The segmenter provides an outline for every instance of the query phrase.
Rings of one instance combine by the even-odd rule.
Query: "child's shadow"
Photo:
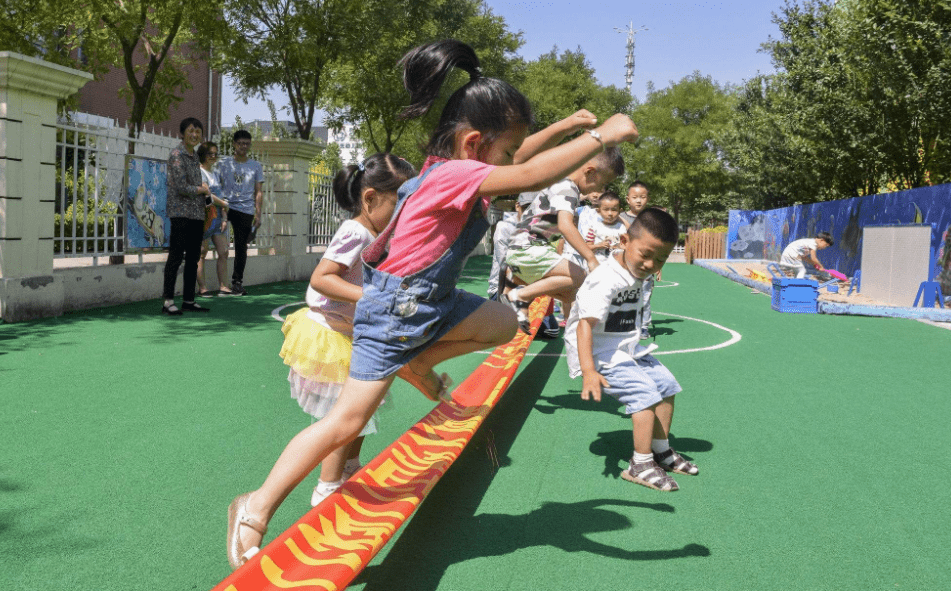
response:
[[[672,513],[675,509],[670,504],[601,499],[570,503],[547,503],[525,515],[476,513],[500,466],[509,466],[508,454],[525,421],[538,406],[538,399],[557,363],[557,357],[541,355],[529,361],[467,447],[430,494],[390,548],[383,562],[365,569],[353,583],[366,585],[364,591],[428,591],[437,589],[446,570],[451,566],[471,559],[503,555],[534,546],[553,546],[571,552],[589,552],[609,557],[631,560],[657,560],[709,555],[709,548],[698,544],[664,550],[644,550],[606,545],[588,539],[591,534],[633,528],[630,515],[640,509]],[[561,342],[549,342],[542,353],[560,352]],[[622,512],[610,510],[609,506],[629,509]],[[582,402],[577,394],[570,397]]]
[[[589,451],[594,455],[604,457],[604,468],[602,475],[608,477],[618,478],[630,460],[632,452],[632,434],[631,429],[598,433],[597,439],[590,444]],[[671,447],[675,449],[685,458],[692,461],[694,459],[690,452],[702,453],[713,450],[713,444],[707,440],[692,438],[678,438],[671,432],[669,439]]]
[[[669,504],[610,499],[593,499],[575,503],[549,502],[525,515],[494,514],[460,515],[451,515],[452,528],[447,528],[444,517],[434,512],[422,512],[413,519],[383,563],[366,568],[354,582],[366,584],[365,591],[379,589],[389,591],[405,590],[420,591],[437,588],[443,575],[451,565],[474,559],[506,555],[525,548],[551,546],[567,552],[587,552],[615,559],[641,561],[710,556],[708,547],[697,544],[663,550],[642,550],[612,546],[591,540],[588,535],[629,529],[635,526],[626,514],[606,509],[611,506],[643,509],[672,513],[675,509]],[[642,540],[637,536],[629,536],[633,547]]]
[[[677,332],[674,328],[666,326],[672,324],[684,322],[680,319],[663,319],[661,320],[652,320],[651,325],[651,333],[655,336],[667,336],[675,334]]]
[[[535,405],[535,410],[544,414],[553,414],[559,410],[597,411],[619,416],[623,416],[623,408],[616,399],[603,394],[600,403],[593,400],[583,400],[580,395],[580,389],[576,390],[568,390],[568,394],[563,394],[551,396],[539,396],[538,401]]]

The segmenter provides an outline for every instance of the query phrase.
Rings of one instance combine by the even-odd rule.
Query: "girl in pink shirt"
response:
[[[455,67],[469,73],[470,81],[450,95],[427,147],[428,156],[419,176],[400,187],[398,207],[389,225],[364,252],[364,292],[356,307],[350,372],[338,400],[325,419],[303,430],[288,444],[260,489],[236,497],[229,511],[229,548],[236,548],[239,556],[251,553],[261,543],[263,527],[286,496],[329,453],[353,440],[375,411],[395,376],[400,376],[434,399],[445,386],[432,368],[444,360],[509,342],[518,328],[511,308],[455,288],[466,258],[488,229],[485,213],[492,197],[540,190],[563,178],[606,148],[637,138],[637,129],[627,116],[616,114],[595,130],[596,118],[585,109],[529,137],[532,116],[529,101],[510,84],[482,75],[478,59],[470,46],[452,39],[415,48],[403,58],[404,82],[413,103],[403,111],[404,117],[421,117],[432,107],[449,72]],[[587,131],[565,144],[557,145],[568,134],[582,129]]]

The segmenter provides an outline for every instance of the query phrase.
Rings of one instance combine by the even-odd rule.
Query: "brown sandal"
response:
[[[699,469],[696,465],[686,459],[671,448],[661,454],[655,453],[653,455],[655,462],[667,471],[685,475],[699,475]]]
[[[628,468],[621,473],[621,477],[626,480],[652,489],[664,492],[673,492],[679,490],[679,487],[674,479],[670,477],[666,473],[654,460],[638,464],[631,463]]]

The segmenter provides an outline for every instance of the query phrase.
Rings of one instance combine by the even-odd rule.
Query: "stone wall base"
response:
[[[17,322],[47,317],[52,317],[75,311],[162,298],[164,262],[148,262],[137,264],[109,265],[55,269],[51,275],[11,278],[0,278],[0,318],[5,322]],[[318,252],[304,255],[265,255],[248,257],[244,280],[245,287],[261,284],[285,281],[308,281],[321,256]],[[205,274],[209,289],[217,289],[218,285],[215,270],[215,260],[209,257],[205,261]],[[182,282],[180,269],[176,293],[180,298]],[[229,258],[229,278],[234,261]]]

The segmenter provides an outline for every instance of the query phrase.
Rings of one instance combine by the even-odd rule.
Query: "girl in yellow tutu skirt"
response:
[[[363,281],[360,254],[389,222],[397,202],[397,190],[402,183],[416,175],[413,165],[390,154],[376,153],[360,164],[347,166],[336,175],[333,185],[335,201],[354,216],[341,225],[313,273],[306,294],[307,307],[289,315],[282,327],[285,338],[280,354],[288,368],[291,395],[305,412],[317,419],[324,417],[337,400],[349,371],[351,353],[355,304],[361,298]],[[311,502],[314,507],[336,490],[361,467],[359,456],[364,436],[377,432],[377,417],[375,413],[351,445],[339,448],[323,460],[318,483],[313,492]]]

